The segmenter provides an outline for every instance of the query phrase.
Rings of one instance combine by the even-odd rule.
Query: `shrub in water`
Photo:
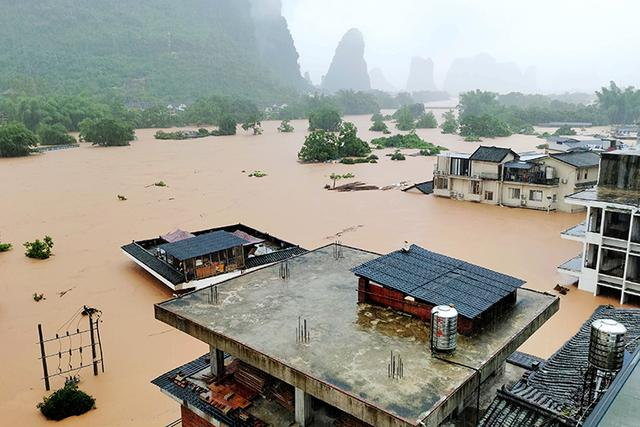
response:
[[[54,420],[58,421],[71,416],[82,415],[95,407],[95,398],[78,389],[77,384],[69,383],[62,388],[56,391],[48,397],[44,397],[43,401],[38,403],[37,407],[46,418],[50,420]]]
[[[26,249],[25,255],[30,258],[41,259],[48,259],[51,254],[51,250],[53,246],[53,239],[49,236],[45,236],[43,240],[36,239],[34,242],[26,242],[23,244]]]

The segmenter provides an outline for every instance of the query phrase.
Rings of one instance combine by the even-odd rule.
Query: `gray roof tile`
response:
[[[377,258],[352,269],[355,274],[367,278],[376,283],[399,291],[429,303],[437,305],[444,304],[454,304],[461,315],[470,318],[475,318],[525,283],[519,279],[499,273],[462,261],[432,252],[412,244],[409,252],[397,251]]]
[[[168,254],[181,261],[184,260],[194,258],[227,249],[239,246],[243,246],[247,241],[238,237],[233,234],[226,231],[214,231],[214,232],[202,234],[195,237],[171,243],[167,243],[159,246],[159,249],[163,249]]]

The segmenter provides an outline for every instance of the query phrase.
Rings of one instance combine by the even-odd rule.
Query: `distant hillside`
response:
[[[529,93],[536,91],[536,81],[535,70],[530,68],[522,72],[515,63],[507,62],[499,62],[488,54],[480,54],[472,57],[458,58],[454,60],[446,76],[444,83],[444,89],[450,93],[459,93],[478,89],[504,93],[515,91]]]
[[[259,100],[274,100],[302,82],[297,62],[297,55],[284,19],[273,15],[256,25],[249,0],[24,0],[16,1],[2,0],[2,12],[0,16],[0,92],[19,91],[30,85],[59,93],[97,93],[111,90],[129,100],[160,98],[164,100],[187,101],[204,95],[219,94],[243,96]],[[271,55],[267,52],[277,52],[280,58],[288,58],[279,69],[261,59]],[[257,44],[256,33],[265,39],[268,46]]]
[[[358,29],[352,28],[346,32],[336,48],[334,56],[327,73],[322,82],[322,88],[331,93],[341,90],[350,90],[365,91],[371,89],[370,79],[368,73],[367,67],[364,57],[365,44],[362,34]]]

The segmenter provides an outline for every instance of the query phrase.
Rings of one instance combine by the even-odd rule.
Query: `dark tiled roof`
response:
[[[516,351],[507,358],[507,362],[514,365],[528,370],[532,370],[537,365],[544,363],[544,359],[522,352]]]
[[[499,163],[509,154],[513,154],[516,158],[517,154],[508,148],[481,146],[470,156],[471,161],[472,160]]]
[[[397,251],[377,258],[352,269],[355,274],[367,278],[376,283],[399,291],[431,304],[454,304],[460,314],[469,318],[475,318],[525,283],[524,281],[459,260],[435,253],[412,244],[409,252]]]
[[[174,285],[174,286],[184,282],[184,277],[181,273],[170,266],[166,263],[160,260],[136,243],[132,243],[127,245],[122,246],[121,249],[151,269]]]
[[[231,426],[236,426],[240,425],[238,421],[225,415],[222,411],[217,410],[214,406],[206,403],[199,398],[198,394],[188,387],[183,388],[174,383],[171,378],[178,374],[187,377],[195,374],[210,366],[210,358],[209,354],[205,354],[198,359],[176,368],[152,380],[151,383],[155,385],[181,402],[186,402],[192,407],[194,407],[218,420],[223,422]]]
[[[159,246],[159,248],[165,250],[166,253],[181,261],[213,253],[238,246],[242,246],[248,242],[226,231],[215,231],[210,233],[202,234],[192,238],[171,243],[167,243]]]
[[[408,191],[414,189],[414,188],[425,194],[432,194],[433,192],[433,181],[425,181],[427,182],[417,183],[412,185],[402,190],[403,191]]]
[[[303,254],[307,252],[305,249],[298,247],[293,247],[262,255],[247,258],[245,265],[246,269],[253,268],[282,261],[291,257],[294,256]]]
[[[601,318],[611,318],[625,325],[627,329],[626,341],[628,351],[634,352],[638,345],[636,338],[640,335],[640,309],[616,309],[610,306],[600,306],[583,325],[580,330],[540,367],[526,375],[509,390],[500,391],[478,426],[485,427],[516,427],[568,425],[573,424],[577,421],[584,372],[588,364],[588,354],[591,322]]]
[[[600,156],[594,152],[588,151],[573,151],[571,152],[552,154],[549,156],[560,161],[568,164],[575,167],[591,167],[598,166],[600,161]]]
[[[534,168],[535,164],[531,162],[517,161],[512,161],[504,164],[505,169],[506,168],[515,169],[529,169]]]

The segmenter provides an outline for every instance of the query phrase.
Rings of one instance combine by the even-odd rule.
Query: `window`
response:
[[[597,256],[599,248],[598,245],[592,244],[587,244],[587,246],[585,256],[585,262],[584,266],[587,268],[594,269],[596,268],[597,260]]]
[[[588,175],[588,171],[586,168],[584,174],[584,179],[587,179]]]
[[[521,190],[518,188],[509,188],[509,192],[511,200],[512,199],[520,199],[521,195]]]
[[[437,189],[441,189],[445,190],[448,189],[448,180],[447,178],[437,177],[435,180],[435,188]]]
[[[493,191],[485,191],[484,196],[485,200],[490,201],[494,200],[493,199]]]
[[[552,201],[552,202],[556,203],[554,202],[557,202],[557,194],[553,194]]]
[[[471,181],[471,193],[475,195],[477,195],[481,194],[480,191],[480,181]]]
[[[540,190],[530,190],[529,193],[529,200],[532,201],[536,201],[541,202],[543,197],[543,192]]]

